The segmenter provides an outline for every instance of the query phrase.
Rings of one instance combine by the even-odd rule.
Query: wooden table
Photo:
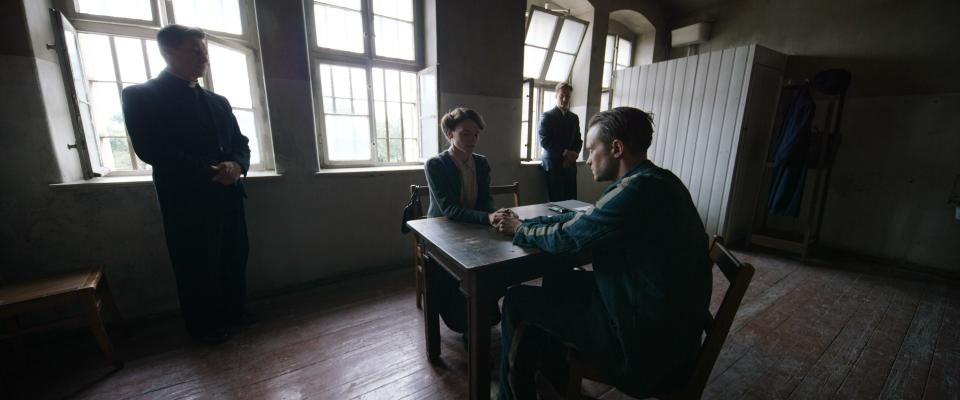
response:
[[[440,357],[439,315],[435,300],[434,283],[438,273],[449,272],[461,282],[461,291],[466,295],[468,306],[468,367],[470,399],[490,399],[490,363],[497,360],[490,360],[489,304],[503,296],[507,287],[540,277],[546,269],[580,266],[590,262],[587,255],[552,255],[537,249],[519,247],[512,244],[512,238],[504,235],[489,226],[450,221],[446,218],[429,218],[407,222],[409,226],[419,237],[424,248],[425,300],[423,305],[427,354],[432,361]],[[547,203],[519,207],[512,209],[522,218],[557,214],[547,209]]]

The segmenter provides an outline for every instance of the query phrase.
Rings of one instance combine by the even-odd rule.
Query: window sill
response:
[[[54,184],[50,184],[49,187],[54,190],[71,190],[95,188],[104,188],[151,186],[153,185],[151,175],[135,175],[131,176],[115,176],[99,177],[88,180]],[[275,171],[250,171],[244,180],[251,181],[272,180],[283,176]]]
[[[424,167],[421,163],[417,165],[385,166],[371,167],[358,167],[336,168],[330,168],[322,169],[314,174],[320,176],[377,176],[396,173],[402,173],[416,171],[422,172]]]
[[[541,160],[534,160],[532,161],[521,161],[521,166],[529,166],[540,167],[542,164]],[[578,160],[577,159],[576,164],[581,165],[583,165],[587,162],[584,160]]]

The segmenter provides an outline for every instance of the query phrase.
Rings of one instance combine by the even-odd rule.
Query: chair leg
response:
[[[575,366],[571,365],[568,369],[568,376],[567,381],[566,396],[567,400],[581,400],[581,392],[582,376],[579,370]]]
[[[115,323],[119,326],[124,335],[128,334],[126,322],[120,313],[108,284],[105,278],[102,278],[98,288],[102,291],[101,297]]]
[[[23,351],[24,345],[22,337],[20,334],[20,327],[19,322],[16,316],[3,319],[4,328],[11,337],[10,341],[18,360],[23,360]]]
[[[117,368],[122,368],[123,364],[110,341],[103,323],[95,292],[91,291],[83,295],[82,299],[83,305],[91,331],[96,339],[99,346],[109,361]]]
[[[414,241],[415,275],[416,293],[416,305],[418,309],[423,309],[423,268],[423,260],[419,241],[415,236]]]
[[[423,272],[421,264],[415,265],[416,295],[416,305],[418,309],[423,309]]]

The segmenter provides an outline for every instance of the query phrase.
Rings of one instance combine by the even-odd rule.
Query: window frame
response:
[[[320,47],[318,43],[314,5],[323,0],[302,0],[304,11],[310,61],[310,70],[314,116],[319,165],[321,169],[337,168],[422,165],[422,161],[378,162],[378,158],[374,92],[373,83],[373,69],[378,68],[412,73],[416,74],[417,104],[415,123],[419,132],[418,140],[422,159],[423,134],[429,130],[421,125],[421,112],[420,73],[425,69],[424,62],[425,41],[422,0],[411,0],[413,5],[414,60],[404,60],[376,55],[374,23],[373,0],[360,0],[363,29],[364,53],[357,53]],[[360,68],[366,70],[370,152],[370,158],[366,160],[331,160],[328,153],[327,129],[323,104],[323,89],[318,70],[321,64]]]
[[[542,114],[553,107],[547,108],[545,103],[548,99],[555,98],[555,85],[545,81],[538,81],[531,78],[526,78],[523,83],[524,86],[529,87],[530,93],[529,97],[521,100],[529,103],[527,132],[520,132],[528,137],[528,145],[527,149],[521,149],[521,161],[534,161],[540,159],[542,152],[542,147],[539,142],[539,124]],[[553,93],[552,97],[544,95],[549,92]]]
[[[276,170],[272,133],[269,120],[269,113],[266,101],[265,83],[262,71],[262,63],[257,23],[253,0],[238,0],[242,30],[243,34],[235,34],[204,28],[207,42],[240,52],[247,56],[247,68],[251,91],[251,103],[258,144],[260,148],[260,163],[251,166],[250,171]],[[150,21],[99,15],[77,12],[77,0],[58,0],[59,5],[64,11],[64,15],[73,26],[78,34],[98,34],[110,37],[114,68],[116,73],[118,61],[113,43],[115,37],[127,37],[142,40],[156,40],[156,35],[160,28],[170,23],[176,23],[173,11],[173,0],[150,0],[154,18]],[[85,178],[89,179],[98,176],[136,176],[147,175],[151,173],[149,169],[137,169],[133,170],[109,170],[104,173],[95,171],[84,171]],[[216,86],[209,66],[202,77],[207,88],[212,90]],[[144,52],[144,65],[150,80],[148,55]],[[91,163],[90,152],[86,151],[80,156],[88,158],[82,164]],[[122,79],[118,73],[116,77],[118,87],[122,90]],[[84,74],[85,89],[89,92],[89,80]],[[131,143],[130,148],[131,156],[136,159]],[[93,136],[99,140],[99,136],[94,131]],[[73,85],[69,81],[64,85]],[[127,132],[128,144],[130,140]]]
[[[540,48],[541,47],[526,44],[526,36],[533,18],[532,17],[535,11],[542,12],[556,16],[558,19],[552,34],[549,47],[545,49],[547,52],[537,77],[531,77],[523,76],[524,79],[534,79],[538,84],[542,82],[555,84],[560,82],[546,79],[547,74],[554,55],[558,50],[556,49],[565,20],[569,19],[574,21],[583,25],[584,29],[580,37],[576,50],[573,54],[574,58],[574,62],[567,73],[564,81],[569,81],[572,73],[575,62],[583,45],[583,43],[590,25],[589,22],[575,17],[566,13],[547,9],[543,7],[535,5],[530,5],[525,23],[524,35],[522,43],[524,47],[529,46]]]
[[[601,86],[601,98],[600,111],[609,110],[612,104],[613,92],[613,78],[619,64],[618,59],[620,48],[620,39],[625,40],[630,43],[630,64],[623,68],[629,68],[633,66],[634,62],[634,57],[636,49],[636,38],[631,38],[627,36],[615,33],[607,33],[605,40],[613,39],[613,53],[611,57],[610,86],[606,87]],[[602,99],[605,94],[608,98],[607,104],[603,104]],[[606,54],[604,54],[604,70],[606,66]],[[606,41],[604,45],[606,49]]]

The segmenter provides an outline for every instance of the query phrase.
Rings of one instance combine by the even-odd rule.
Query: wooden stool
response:
[[[101,268],[88,269],[60,274],[27,282],[15,283],[0,287],[0,317],[13,332],[14,336],[28,332],[48,329],[53,324],[49,324],[22,330],[16,320],[17,316],[43,309],[62,306],[73,303],[82,305],[84,315],[65,321],[57,321],[56,325],[86,320],[100,347],[109,361],[118,368],[122,368],[123,363],[109,340],[101,316],[101,308],[106,306],[116,321],[122,325],[123,322],[109,289]]]

